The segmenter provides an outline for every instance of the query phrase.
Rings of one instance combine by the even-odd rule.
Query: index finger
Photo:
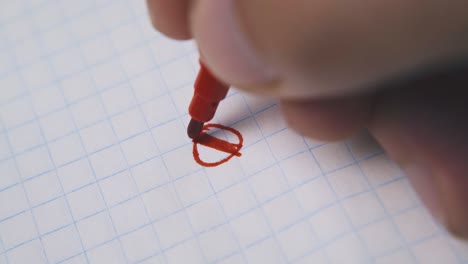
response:
[[[169,37],[176,39],[182,40],[191,38],[191,35],[188,24],[188,17],[189,1],[183,0],[146,0],[150,17],[153,25],[156,29]]]

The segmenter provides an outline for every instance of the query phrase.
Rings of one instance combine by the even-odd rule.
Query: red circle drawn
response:
[[[222,164],[228,161],[233,157],[240,154],[240,151],[243,145],[243,138],[240,132],[232,128],[218,124],[205,124],[202,130],[202,134],[209,130],[209,128],[219,128],[219,129],[228,131],[232,133],[238,137],[239,141],[237,144],[229,143],[230,142],[225,142],[226,149],[228,149],[228,144],[231,146],[235,146],[235,151],[231,152],[227,157],[219,161],[215,162],[206,162],[201,160],[199,156],[198,147],[199,142],[197,142],[197,138],[193,139],[193,155],[196,162],[201,165],[207,167],[214,167]]]

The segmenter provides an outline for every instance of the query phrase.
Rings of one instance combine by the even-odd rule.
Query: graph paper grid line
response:
[[[355,149],[367,144],[313,142],[292,133],[277,116],[278,108],[274,102],[264,102],[233,90],[227,97],[233,112],[221,111],[216,119],[243,132],[246,142],[242,150],[243,156],[218,169],[200,168],[191,159],[191,141],[174,136],[184,134],[189,115],[181,107],[191,95],[190,87],[197,70],[197,52],[193,44],[176,44],[158,33],[150,34],[151,28],[144,4],[130,1],[85,1],[70,6],[63,0],[25,1],[0,4],[0,39],[0,54],[7,54],[13,64],[0,66],[0,84],[11,84],[10,76],[19,78],[14,87],[0,87],[7,97],[0,99],[0,149],[0,174],[8,176],[0,180],[0,263],[20,263],[33,260],[39,263],[103,263],[142,263],[148,261],[167,263],[183,263],[188,260],[201,263],[222,263],[229,261],[248,263],[308,263],[313,260],[322,263],[377,263],[384,260],[396,262],[421,263],[444,260],[448,263],[468,263],[463,254],[449,235],[434,224],[408,186],[407,178],[398,170],[393,170],[381,149],[361,149],[364,153],[356,156]],[[85,45],[101,39],[110,53],[91,62]],[[67,82],[86,75],[90,80],[89,91],[67,94]],[[48,47],[45,38],[62,29],[71,37],[62,45]],[[44,120],[59,114],[60,121],[71,120],[71,130],[47,127]],[[158,107],[157,102],[172,108],[170,118],[150,117],[145,107],[151,103],[156,111],[170,111]],[[21,136],[21,131],[28,127],[37,127],[37,138]],[[87,112],[82,106],[93,101],[103,114]],[[137,30],[132,41],[126,41],[117,31]],[[97,131],[96,137],[111,137],[104,143],[94,141],[84,131]],[[97,195],[93,203],[76,202],[86,194]],[[42,78],[34,65],[43,65],[50,76]],[[152,151],[143,154],[133,148],[142,146],[144,141]],[[89,173],[71,174],[70,168],[89,168]],[[149,75],[160,75],[160,82],[151,86]],[[56,242],[64,234],[76,234],[63,239],[63,252]],[[56,187],[42,185],[45,179],[56,179]],[[12,233],[11,227],[28,230],[20,236]],[[109,66],[119,78],[99,71]],[[87,28],[89,21],[97,21],[95,29]],[[289,147],[281,142],[283,137],[292,140]],[[324,197],[314,197],[313,191],[321,192]],[[229,140],[230,136],[223,132],[222,139]],[[96,130],[108,126],[109,132]],[[139,214],[139,219],[131,218],[134,212]],[[190,190],[190,183],[199,187]],[[66,60],[71,58],[78,58],[72,63]],[[50,96],[58,90],[56,99]],[[425,222],[418,227],[416,220]],[[57,215],[43,215],[50,211]],[[30,50],[35,45],[37,54]],[[396,199],[399,193],[405,199]]]

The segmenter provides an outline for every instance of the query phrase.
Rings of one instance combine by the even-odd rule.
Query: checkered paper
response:
[[[198,55],[194,43],[169,40],[151,28],[143,1],[101,0],[66,1],[62,0],[0,1],[0,263],[468,263],[468,247],[450,237],[433,222],[411,189],[406,178],[365,132],[344,142],[332,143],[319,142],[299,136],[287,128],[275,103],[232,90],[221,104],[214,122],[234,127],[244,135],[243,155],[215,168],[202,168],[192,158],[192,144],[185,133],[189,118],[187,109],[193,90],[192,85],[198,69]],[[230,134],[216,133],[218,137],[232,141],[237,139]],[[218,159],[219,153],[201,152],[208,158]]]

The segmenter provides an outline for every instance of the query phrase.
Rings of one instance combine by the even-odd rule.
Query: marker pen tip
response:
[[[187,133],[189,137],[189,138],[193,139],[199,136],[203,128],[204,122],[201,122],[196,120],[192,118],[189,123],[189,124],[187,128]]]

